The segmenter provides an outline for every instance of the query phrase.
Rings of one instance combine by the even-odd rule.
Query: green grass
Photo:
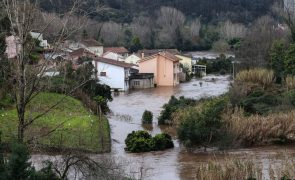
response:
[[[37,139],[35,143],[52,147],[61,148],[65,147],[68,148],[76,148],[96,152],[106,152],[110,151],[110,130],[108,121],[104,116],[101,129],[100,126],[101,122],[98,117],[84,107],[80,101],[70,97],[66,97],[61,103],[47,114],[34,122],[26,131],[25,136],[27,140],[37,137],[45,136],[44,137]],[[33,99],[28,106],[26,113],[26,117],[29,118],[34,117],[46,110],[65,96],[53,93],[41,93]],[[2,138],[3,142],[11,142],[17,135],[17,121],[18,121],[16,109],[10,109],[8,110],[0,110],[0,129],[2,132]],[[58,127],[53,133],[46,135],[49,131]]]

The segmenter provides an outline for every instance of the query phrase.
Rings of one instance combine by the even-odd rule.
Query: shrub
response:
[[[248,95],[248,96],[241,100],[240,105],[242,107],[243,107],[246,113],[255,114],[259,114],[261,115],[269,113],[274,107],[278,105],[278,99],[275,95],[264,91],[260,89],[257,89]]]
[[[126,146],[125,150],[134,153],[145,152],[154,151],[163,150],[174,147],[172,139],[170,135],[164,133],[156,135],[155,137],[152,137],[148,132],[144,131],[133,131],[132,133],[128,134],[128,135],[125,141]]]
[[[152,124],[153,118],[153,113],[150,111],[145,110],[142,117],[142,123],[145,124]]]
[[[237,81],[244,82],[250,82],[259,84],[265,87],[270,85],[273,83],[274,79],[274,73],[272,70],[262,69],[249,69],[251,70],[247,70],[241,71],[241,72],[237,74],[236,79]]]
[[[197,100],[181,97],[178,100],[175,96],[171,96],[171,98],[168,103],[163,106],[164,109],[162,110],[160,115],[158,119],[158,124],[162,125],[163,124],[167,124],[172,122],[172,116],[173,112],[174,112],[179,109],[183,109],[186,107],[192,106],[195,105],[196,101]]]
[[[128,134],[127,138],[125,140],[126,147],[125,150],[128,151],[136,153],[143,152],[148,152],[152,150],[151,147],[151,141],[152,137],[151,136],[148,132],[144,131],[133,131],[132,133]]]
[[[221,115],[225,108],[228,102],[228,98],[224,96],[225,97],[221,97],[207,100],[200,105],[196,107],[192,107],[188,108],[184,111],[183,111],[181,116],[178,117],[181,119],[177,120],[180,122],[177,129],[178,136],[181,141],[187,146],[199,144],[210,143],[218,140],[221,136],[221,131],[220,131],[222,124],[221,119]]]
[[[165,133],[160,133],[162,134],[158,134],[154,137],[152,139],[151,143],[152,149],[156,151],[157,150],[163,150],[171,148],[175,147],[174,146],[171,136]]]

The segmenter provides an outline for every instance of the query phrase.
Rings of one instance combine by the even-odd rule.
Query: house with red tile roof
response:
[[[173,54],[167,51],[162,51],[164,52],[159,52],[153,55],[145,57],[141,60],[139,62],[139,73],[153,73],[154,75],[154,80],[155,85],[160,86],[177,86],[179,83],[179,76],[181,72],[180,69],[180,59]]]
[[[77,42],[69,42],[64,43],[65,46],[70,49],[75,50],[82,48],[86,49],[97,56],[102,56],[103,52],[103,45],[99,42],[93,39],[87,39]]]
[[[111,59],[109,59],[101,57],[98,57],[93,59],[93,64],[97,72],[97,73],[96,77],[99,79],[99,83],[104,84],[109,86],[114,90],[124,91],[128,91],[129,89],[129,82],[133,65],[123,62]]]

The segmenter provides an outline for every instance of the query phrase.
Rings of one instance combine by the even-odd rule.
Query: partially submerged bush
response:
[[[272,70],[262,69],[252,69],[248,70],[245,70],[238,73],[236,77],[236,81],[245,82],[257,83],[263,86],[264,87],[271,85],[273,83],[275,76],[274,78],[274,73]]]
[[[154,137],[152,139],[151,145],[153,150],[163,150],[171,148],[175,147],[174,146],[172,139],[173,138],[169,135],[165,133],[160,133],[162,134],[158,134]]]
[[[229,99],[225,96],[221,97],[207,100],[200,105],[196,107],[187,108],[186,110],[182,112],[180,116],[178,116],[179,125],[178,126],[177,131],[179,139],[187,146],[204,144],[208,143],[208,144],[218,140],[221,136],[221,126],[222,128],[221,115],[226,107]]]
[[[142,123],[145,124],[152,124],[153,118],[153,113],[150,111],[145,110],[142,117]]]
[[[183,109],[187,107],[195,105],[196,102],[197,101],[189,98],[184,98],[183,96],[178,99],[174,96],[172,96],[168,103],[163,106],[164,109],[162,111],[159,118],[158,119],[158,124],[168,124],[172,122],[172,115],[175,111],[179,109]]]
[[[144,152],[155,151],[163,150],[167,149],[172,148],[174,147],[173,142],[171,136],[165,133],[159,134],[154,137],[151,136],[148,132],[144,131],[133,131],[132,133],[128,134],[128,135],[125,141],[126,146],[125,150],[134,153]]]
[[[133,131],[132,133],[128,134],[127,138],[125,140],[126,147],[125,150],[128,151],[136,153],[143,152],[148,152],[152,150],[151,147],[151,141],[152,137],[148,132],[144,131]]]

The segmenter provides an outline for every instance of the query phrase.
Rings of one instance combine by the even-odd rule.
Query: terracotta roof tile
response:
[[[87,50],[83,48],[78,48],[80,49],[75,50],[72,52],[70,52],[70,56],[76,56],[80,57],[85,55],[86,54],[87,55],[94,56],[96,55]]]
[[[138,54],[141,58],[141,56],[143,52],[145,56],[150,56],[156,54],[160,52],[164,52],[165,51],[175,55],[181,53],[176,49],[152,49],[148,50],[147,49],[143,50],[139,50],[138,53]]]
[[[97,57],[93,60],[96,61],[104,63],[113,65],[126,68],[130,68],[134,65],[123,62],[111,59],[101,57]]]
[[[175,62],[177,62],[181,60],[181,59],[177,57],[173,54],[167,51],[162,51],[164,52],[160,52],[156,54],[149,56],[146,57],[139,61],[142,62],[140,61],[145,61],[150,60],[160,55],[161,56],[162,56]]]
[[[80,42],[88,47],[97,46],[102,46],[102,43],[99,42],[94,39],[85,39],[87,40],[83,40]]]
[[[105,48],[104,49],[104,53],[108,52],[112,52],[120,54],[128,53],[129,51],[124,47],[107,47]]]

